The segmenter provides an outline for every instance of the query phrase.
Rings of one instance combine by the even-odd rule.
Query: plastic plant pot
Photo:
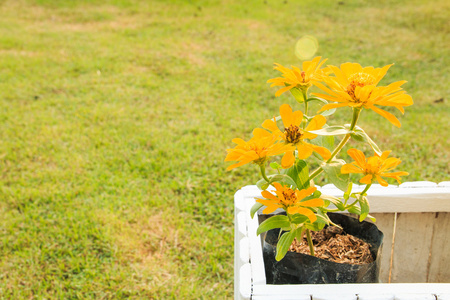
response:
[[[365,221],[361,222],[354,218],[346,215],[335,213],[329,213],[328,215],[333,222],[340,225],[343,229],[345,233],[350,234],[361,239],[370,245],[370,251],[374,260],[372,263],[359,265],[338,263],[322,259],[309,255],[289,251],[283,259],[279,261],[275,261],[276,249],[276,245],[279,233],[279,229],[270,230],[266,234],[263,251],[263,256],[264,260],[267,284],[310,284],[363,283],[378,283],[379,279],[383,233],[379,231],[376,225]]]

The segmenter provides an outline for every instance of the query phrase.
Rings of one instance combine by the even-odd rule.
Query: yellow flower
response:
[[[381,156],[376,155],[367,159],[362,151],[355,149],[349,149],[347,153],[356,161],[343,165],[340,172],[344,174],[353,173],[361,173],[365,175],[359,182],[370,185],[375,178],[382,186],[388,186],[388,183],[380,177],[388,177],[396,179],[400,185],[400,176],[405,176],[410,173],[400,171],[398,172],[386,173],[392,170],[401,163],[400,159],[392,157],[388,158],[388,156],[391,151],[384,151]]]
[[[303,113],[300,111],[293,112],[291,108],[288,104],[283,104],[280,108],[280,114],[284,125],[284,129],[282,132],[276,124],[275,120],[267,119],[262,125],[262,127],[267,129],[284,141],[285,143],[296,147],[298,151],[298,159],[306,159],[314,152],[316,152],[324,158],[322,159],[329,159],[331,156],[331,152],[327,149],[323,147],[314,145],[306,142],[305,139],[313,139],[318,136],[307,131],[311,131],[321,129],[326,122],[325,116],[319,115],[315,116],[304,130],[300,128],[303,117]],[[286,152],[282,159],[281,164],[283,168],[288,168],[295,163],[294,151],[286,151]]]
[[[266,207],[263,211],[264,214],[269,214],[275,211],[276,209],[281,208],[285,209],[290,214],[301,214],[307,216],[311,222],[316,221],[317,217],[308,207],[319,207],[324,205],[324,200],[317,198],[306,200],[302,200],[316,191],[316,187],[311,187],[306,189],[298,190],[283,186],[279,182],[274,182],[273,185],[276,188],[275,195],[266,190],[261,192],[261,195],[266,199],[261,199],[257,198],[256,201],[266,206]]]
[[[276,92],[275,96],[278,97],[283,93],[291,89],[296,87],[300,89],[307,89],[313,84],[321,79],[323,75],[326,75],[326,71],[320,68],[327,59],[320,62],[321,57],[316,57],[311,61],[305,61],[302,66],[303,70],[301,70],[297,67],[291,65],[292,69],[287,68],[279,64],[275,63],[274,69],[280,71],[283,77],[279,77],[271,79],[266,82],[271,83],[271,87],[276,86],[281,86],[285,87]]]
[[[329,87],[329,88],[320,83],[316,83],[315,85],[330,95],[315,93],[313,94],[324,99],[337,103],[328,104],[322,107],[321,111],[339,107],[348,106],[354,108],[363,108],[370,109],[387,119],[397,127],[401,126],[399,120],[392,114],[375,106],[375,105],[390,106],[396,107],[403,115],[405,106],[413,105],[413,99],[400,87],[407,81],[401,81],[395,82],[387,86],[377,87],[377,85],[392,65],[387,65],[382,68],[366,67],[364,68],[357,63],[344,63],[339,68],[335,66],[328,66],[334,73],[336,77],[324,77],[324,81]]]
[[[291,151],[296,148],[289,145],[277,142],[277,137],[273,135],[260,135],[260,129],[255,129],[253,133],[254,137],[247,142],[239,138],[231,140],[238,145],[232,149],[227,149],[228,153],[224,161],[238,161],[238,163],[232,165],[227,168],[227,171],[251,162],[261,165],[271,156],[279,155],[287,151]]]

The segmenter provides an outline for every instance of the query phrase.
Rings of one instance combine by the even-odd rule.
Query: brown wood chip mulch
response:
[[[318,232],[311,232],[311,236],[313,241],[315,254],[316,257],[339,263],[352,264],[367,264],[374,261],[370,252],[370,245],[357,237],[344,233],[342,229],[333,226],[329,226]],[[305,233],[302,242],[299,244],[296,238],[288,250],[291,251],[310,255],[309,248]]]

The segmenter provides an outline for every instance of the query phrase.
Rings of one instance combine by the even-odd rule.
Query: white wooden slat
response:
[[[316,293],[312,295],[311,299],[314,300],[358,300],[358,298],[356,294],[350,292],[348,293]]]
[[[379,284],[343,284],[311,285],[269,285],[263,284],[253,285],[253,295],[290,295],[303,294],[307,293],[311,295],[324,293],[335,294],[345,294],[350,291],[356,295],[364,295],[371,294],[375,295],[384,294],[388,294],[399,295],[408,294],[412,295],[416,294],[425,295],[441,294],[445,295],[450,293],[450,284],[436,283],[438,284],[428,283],[406,283],[402,284],[398,283],[389,284],[381,283]]]
[[[300,295],[275,295],[277,296],[271,295],[260,295],[256,296],[254,295],[252,296],[252,300],[311,300],[311,296],[307,294],[302,295],[298,294]]]
[[[391,282],[397,283],[420,282],[427,282],[428,261],[434,222],[435,217],[435,213],[402,213],[397,215],[394,251]]]
[[[246,190],[242,189],[238,191],[237,191],[234,197],[235,211],[237,212],[244,211],[246,208],[244,199],[245,191]]]
[[[450,282],[450,257],[449,253],[450,249],[450,213],[446,212],[440,212],[435,214],[434,223],[431,246],[428,271],[427,282]]]
[[[239,241],[239,250],[240,248],[239,254],[239,258],[242,265],[248,263],[250,263],[249,244],[249,240],[246,236]]]
[[[414,188],[431,187],[437,187],[437,183],[436,183],[429,181],[416,181],[414,182],[407,182],[400,184],[400,188],[406,188],[404,187],[410,188]]]
[[[450,181],[442,181],[444,182],[440,182],[438,185],[438,187],[450,187]]]
[[[250,264],[244,264],[239,270],[239,300],[246,300],[251,298],[252,285],[251,276],[251,268]]]
[[[436,298],[434,294],[415,294],[407,293],[405,294],[396,294],[394,300],[436,300]]]
[[[361,294],[358,294],[358,300],[394,300],[395,298],[394,294],[387,294],[383,293],[377,294],[370,294],[365,293]]]
[[[384,235],[382,250],[381,254],[380,277],[380,282],[385,283],[389,283],[389,275],[391,258],[392,242],[394,223],[395,213],[375,213],[371,214],[377,219],[375,223],[380,231],[382,231]]]
[[[443,294],[436,294],[436,300],[450,300],[450,290],[449,293]]]
[[[247,197],[246,199],[248,211],[247,216],[247,220],[249,236],[250,256],[251,263],[252,269],[252,278],[253,284],[264,284],[266,281],[264,265],[263,263],[253,263],[256,262],[263,262],[263,258],[261,240],[259,236],[256,236],[256,232],[259,225],[257,215],[252,219],[249,212],[251,207],[255,202],[254,197]]]
[[[237,221],[237,225],[236,223],[237,228],[238,240],[242,239],[242,238],[247,236],[248,233],[246,221],[246,212],[244,211],[242,211],[238,213],[236,217]]]

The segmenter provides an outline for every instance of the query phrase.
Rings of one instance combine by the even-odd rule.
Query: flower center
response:
[[[356,98],[355,93],[356,86],[363,87],[369,85],[373,85],[375,82],[375,78],[373,75],[365,73],[359,72],[361,73],[356,73],[349,77],[350,84],[347,86],[346,91],[352,98],[354,103],[358,103],[362,102],[360,100]]]
[[[302,130],[297,126],[291,124],[289,127],[284,129],[285,137],[286,142],[289,143],[295,144],[299,142],[300,141],[303,134]]]
[[[369,160],[365,167],[364,172],[366,174],[378,174],[382,165],[382,163],[381,159],[377,157],[376,159],[373,158],[369,159]]]
[[[297,201],[297,197],[294,190],[288,189],[290,190],[284,190],[282,193],[284,200],[282,199],[280,199],[281,204],[287,207],[294,205]]]
[[[301,76],[304,84],[306,81],[306,74],[303,70],[301,73]]]

